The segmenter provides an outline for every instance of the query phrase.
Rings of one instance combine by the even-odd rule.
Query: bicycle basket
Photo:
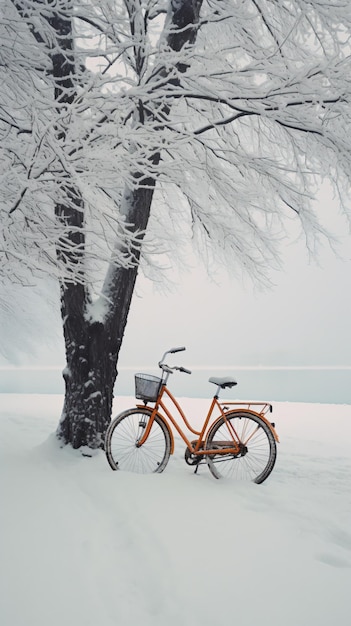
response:
[[[155,402],[157,398],[160,388],[162,380],[158,377],[150,375],[144,374],[135,374],[135,397],[142,400]]]

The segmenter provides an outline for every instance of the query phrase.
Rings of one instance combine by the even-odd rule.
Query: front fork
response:
[[[137,407],[144,414],[139,422],[139,426],[146,430],[137,437],[135,445],[139,448],[144,445],[148,438],[156,415],[161,419],[165,427],[167,428],[171,444],[170,454],[173,454],[174,450],[174,439],[172,431],[169,427],[167,423],[157,411],[157,405],[154,408],[137,405]]]
[[[140,430],[140,435],[138,434],[136,440],[135,444],[136,448],[138,448],[142,446],[144,442],[143,440],[145,432],[145,427],[147,426],[147,422],[146,416],[140,420],[138,426],[139,428],[138,433],[139,433],[139,429]],[[150,417],[149,419],[148,421],[150,421]]]

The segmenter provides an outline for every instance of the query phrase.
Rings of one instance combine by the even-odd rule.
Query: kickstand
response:
[[[198,470],[200,463],[197,463],[194,471],[194,474],[197,474],[198,472]]]

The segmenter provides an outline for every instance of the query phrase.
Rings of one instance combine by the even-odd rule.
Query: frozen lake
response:
[[[351,368],[299,368],[227,367],[210,369],[194,368],[191,376],[184,374],[177,374],[170,378],[169,383],[170,388],[176,395],[186,397],[210,397],[215,390],[214,385],[208,383],[209,376],[231,376],[237,380],[238,386],[221,394],[225,398],[275,401],[308,402],[335,404],[351,404]],[[57,394],[63,393],[64,387],[61,367],[52,367],[48,368],[0,368],[0,393],[34,393]],[[134,366],[136,367],[120,368],[114,395],[129,396],[134,395],[134,373],[140,371],[157,375],[159,369]]]

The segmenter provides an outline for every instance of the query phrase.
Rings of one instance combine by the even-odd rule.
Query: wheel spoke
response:
[[[276,457],[276,446],[273,434],[268,425],[256,415],[245,412],[233,412],[215,423],[209,432],[206,443],[206,449],[216,448],[216,440],[220,448],[220,442],[228,442],[228,448],[233,441],[234,432],[240,440],[236,443],[242,444],[242,453],[236,456],[232,455],[216,455],[207,459],[208,466],[212,474],[217,478],[223,477],[243,481],[247,480],[261,483],[266,479],[273,469]]]
[[[111,467],[114,469],[120,469],[140,473],[160,472],[164,469],[168,461],[170,454],[170,436],[167,428],[163,421],[156,415],[151,430],[147,439],[143,445],[138,448],[137,444],[144,434],[150,415],[149,411],[144,410],[133,409],[117,417],[111,424],[108,430],[106,438],[106,454]]]

